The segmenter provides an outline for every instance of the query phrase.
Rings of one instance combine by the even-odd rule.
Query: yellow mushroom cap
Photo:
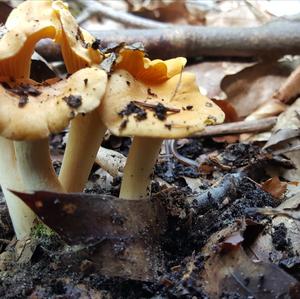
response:
[[[100,103],[102,96],[104,95],[107,82],[107,76],[105,72],[97,68],[86,68],[77,72],[65,80],[62,80],[53,84],[40,84],[28,79],[18,80],[15,82],[5,82],[0,85],[0,135],[12,140],[31,140],[45,138],[51,133],[57,133],[66,127],[71,119],[80,113],[87,113],[95,109]]]
[[[67,4],[61,1],[54,1],[52,6],[54,10],[58,13],[63,30],[61,35],[56,37],[56,42],[61,45],[62,52],[66,67],[69,73],[72,73],[84,67],[93,65],[94,64],[98,64],[102,61],[102,56],[99,50],[93,49],[92,45],[95,39],[91,34],[78,26],[76,21],[70,12]]]
[[[113,134],[120,136],[134,136],[164,138],[180,138],[188,136],[195,132],[200,131],[207,125],[211,125],[223,122],[224,118],[224,114],[221,109],[205,96],[201,95],[195,79],[195,74],[185,72],[176,75],[160,84],[147,84],[136,80],[131,74],[124,70],[116,70],[109,79],[105,95],[99,109],[101,117],[105,125],[111,130]]]
[[[68,70],[71,73],[83,67],[92,65],[101,61],[101,53],[97,50],[85,48],[88,43],[92,43],[95,39],[86,32],[82,33],[77,25],[75,20],[70,13],[66,4],[61,1],[41,0],[38,1],[30,0],[22,3],[10,13],[5,26],[6,31],[0,40],[0,76],[8,76],[14,78],[28,78],[30,71],[30,60],[36,44],[40,39],[47,38],[55,39],[61,46]]]
[[[150,84],[157,84],[163,82],[177,74],[181,73],[186,63],[186,58],[182,57],[175,58],[163,61],[159,59],[151,60],[145,57],[145,52],[140,50],[136,50],[128,49],[126,47],[120,51],[116,64],[115,69],[121,69],[126,70],[138,80]]]
[[[5,76],[10,76],[16,78],[28,77],[30,68],[30,61],[36,42],[42,38],[54,38],[56,32],[56,28],[60,28],[60,23],[55,12],[51,8],[51,1],[28,1],[21,4],[11,12],[5,25],[7,31],[0,40],[0,75]]]

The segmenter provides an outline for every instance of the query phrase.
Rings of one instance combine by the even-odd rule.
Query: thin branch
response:
[[[234,27],[220,27],[184,26],[174,26],[171,28],[149,29],[131,29],[104,31],[95,31],[91,33],[101,40],[101,45],[104,47],[113,42],[119,43],[122,42],[133,43],[139,41],[145,45],[146,50],[151,58],[167,58],[181,56],[189,57],[208,56],[252,57],[266,56],[279,57],[286,54],[300,54],[300,38],[299,21],[283,20],[274,21],[262,26],[246,28]],[[61,57],[58,50],[52,49],[54,55],[49,56],[47,48],[49,44],[42,41],[37,47],[38,52],[49,61],[54,59],[59,60]]]
[[[191,137],[195,137],[197,138],[207,136],[214,136],[234,134],[250,133],[257,132],[261,132],[266,131],[270,129],[276,124],[277,118],[275,117],[272,117],[268,118],[251,121],[244,121],[228,123],[212,126],[208,126],[202,131],[198,133],[193,134]]]
[[[120,23],[124,24],[128,26],[140,28],[164,28],[168,27],[172,25],[155,21],[140,17],[121,11],[117,11],[110,7],[102,4],[100,2],[93,0],[85,1],[87,0],[78,0],[79,3],[85,6],[90,15],[97,14],[113,20]],[[84,18],[87,14],[85,13]]]

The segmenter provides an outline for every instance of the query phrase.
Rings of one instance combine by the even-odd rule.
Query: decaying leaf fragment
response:
[[[268,192],[274,197],[280,199],[283,195],[287,189],[287,183],[285,182],[281,182],[279,178],[277,176],[272,178],[271,178],[264,182],[263,181],[262,188],[262,189]]]
[[[70,193],[36,192],[31,194],[12,191],[30,207],[46,225],[55,231],[69,245],[83,244],[87,246],[94,246],[94,254],[92,258],[99,272],[112,277],[116,276],[146,281],[156,279],[158,270],[163,270],[159,257],[159,247],[157,243],[158,234],[164,231],[164,224],[165,218],[163,208],[155,202],[148,201],[130,200],[121,199],[106,195],[94,195],[79,193]]]

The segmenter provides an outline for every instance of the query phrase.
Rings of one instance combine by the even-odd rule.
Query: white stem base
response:
[[[141,199],[149,197],[150,193],[150,189],[151,175],[160,151],[161,146],[163,139],[136,137],[133,140],[129,153],[125,167],[124,172],[122,183],[121,185],[120,198],[129,199]]]
[[[25,191],[30,191],[47,190],[51,191],[62,192],[63,190],[59,181],[53,168],[49,150],[49,144],[48,139],[40,139],[42,140],[30,141],[18,141],[14,142],[18,168],[21,177],[24,184]]]
[[[84,116],[78,116],[72,121],[69,135],[61,169],[59,179],[64,189],[68,192],[82,192],[88,179],[90,172],[95,161],[98,150],[101,144],[107,128],[101,123],[98,111],[94,111]]]
[[[34,213],[21,200],[10,192],[7,190],[9,189],[17,191],[24,191],[24,187],[18,172],[13,142],[2,137],[0,137],[0,182],[2,189],[8,208],[9,212],[17,239],[20,240],[24,238],[29,235],[34,224],[36,217]]]

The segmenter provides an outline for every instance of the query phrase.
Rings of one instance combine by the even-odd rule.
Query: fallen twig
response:
[[[194,134],[190,137],[194,137],[215,136],[222,135],[237,134],[255,132],[261,132],[266,131],[272,128],[276,123],[277,118],[275,117],[269,117],[271,118],[259,119],[261,120],[248,121],[244,121],[228,123],[212,126],[208,126],[202,131]]]
[[[91,0],[88,1],[84,0],[78,0],[78,2],[86,7],[86,11],[84,17],[86,18],[88,12],[91,15],[98,14],[107,18],[111,19],[115,21],[132,27],[143,28],[165,28],[170,26],[170,24],[160,22],[151,20],[137,16],[121,11],[117,11],[110,7],[106,5],[104,5],[97,1]],[[81,19],[82,22],[82,16]]]
[[[299,22],[291,20],[277,20],[261,26],[248,28],[230,27],[225,28],[193,26],[174,26],[171,28],[149,29],[131,29],[90,32],[101,40],[102,46],[106,46],[111,42],[124,42],[131,43],[141,41],[145,46],[146,50],[151,58],[167,58],[179,56],[191,57],[204,56],[219,56],[242,57],[272,56],[277,57],[286,54],[300,54],[300,39]],[[58,60],[60,59],[58,48],[53,49],[48,40],[38,44],[37,51],[49,61]],[[51,51],[47,48],[51,47]]]
[[[95,162],[103,169],[108,172],[111,176],[115,177],[122,174],[124,167],[125,167],[126,157],[122,154],[118,152],[102,147],[101,146],[96,156],[96,160]]]
[[[195,197],[191,198],[191,200],[193,199],[191,206],[200,214],[204,214],[206,212],[210,209],[222,204],[223,201],[227,198],[233,198],[235,197],[241,183],[244,178],[248,179],[244,173],[240,172],[238,173],[230,174],[226,174],[216,185],[210,188],[206,191]]]

